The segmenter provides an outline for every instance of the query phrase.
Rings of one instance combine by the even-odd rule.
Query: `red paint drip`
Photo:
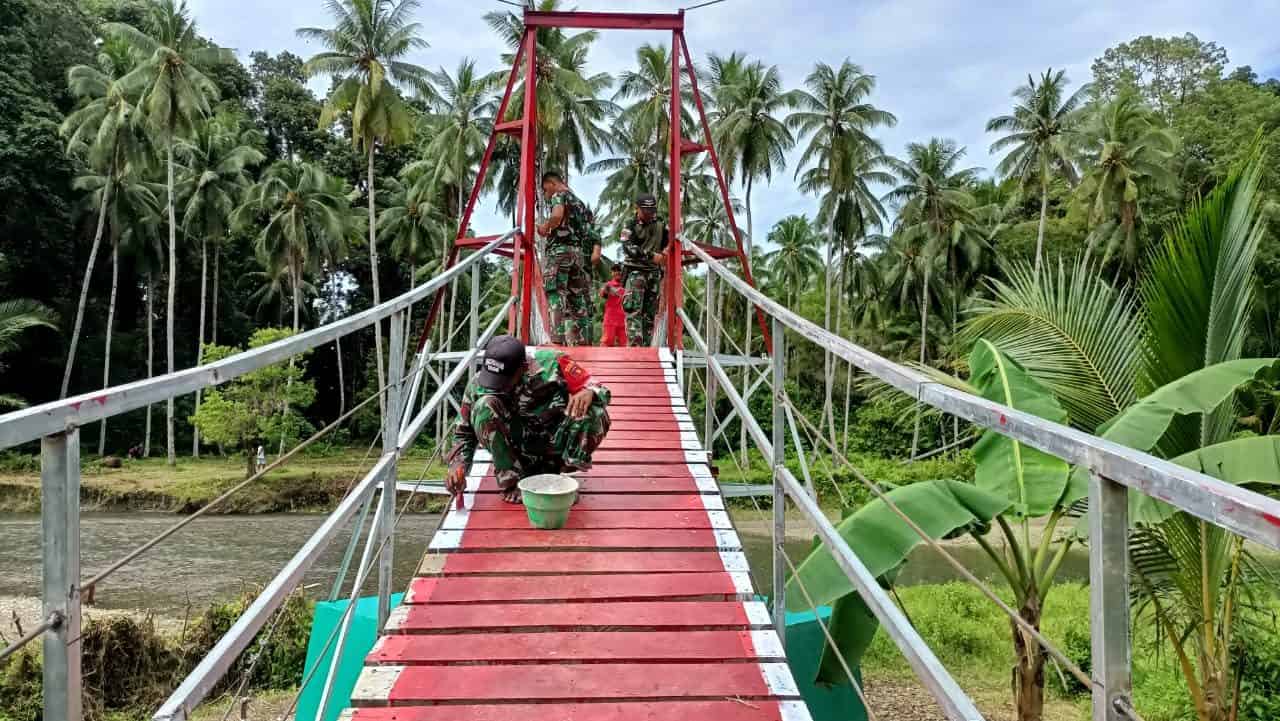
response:
[[[1280,527],[1280,517],[1271,514],[1265,513],[1261,513],[1262,517],[1266,522],[1275,527]]]
[[[999,417],[999,423],[1004,426],[1007,422],[1006,416],[1002,413]]]
[[[94,401],[101,405],[105,406],[108,396],[105,394],[93,398]]]

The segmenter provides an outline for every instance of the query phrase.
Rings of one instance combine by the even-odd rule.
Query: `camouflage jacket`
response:
[[[652,256],[667,249],[669,232],[665,220],[657,216],[652,222],[642,224],[638,218],[633,218],[628,227],[629,237],[623,244],[624,265],[649,269],[658,267],[653,262]]]
[[[552,230],[547,242],[548,249],[567,244],[582,249],[585,257],[589,259],[594,245],[600,244],[601,239],[595,224],[594,215],[587,205],[567,189],[552,196],[549,201],[549,206],[553,209],[557,206],[565,206],[565,216],[560,225]]]
[[[445,459],[450,467],[470,466],[478,446],[477,432],[487,425],[502,422],[493,416],[488,407],[476,405],[476,398],[485,395],[504,395],[512,414],[506,432],[506,441],[515,453],[528,457],[538,457],[546,454],[552,446],[553,437],[564,418],[569,396],[584,388],[592,388],[598,402],[606,406],[612,401],[609,389],[593,380],[587,370],[562,351],[541,348],[531,353],[522,376],[511,390],[504,393],[483,388],[474,383],[468,384],[452,433],[454,441]]]

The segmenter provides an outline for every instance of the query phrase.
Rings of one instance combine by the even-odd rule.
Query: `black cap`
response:
[[[477,384],[489,390],[504,391],[509,390],[514,384],[526,362],[526,349],[521,341],[510,335],[499,335],[489,340],[485,347],[485,354],[476,377]]]
[[[657,201],[654,195],[646,193],[638,196],[636,202],[637,207],[641,209],[657,209]]]

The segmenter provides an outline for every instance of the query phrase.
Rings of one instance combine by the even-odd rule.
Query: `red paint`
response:
[[[581,484],[580,492],[585,496],[592,494],[642,494],[701,493],[693,479],[686,474],[682,476],[667,476],[639,475],[628,477],[607,477],[576,474]],[[498,490],[495,481],[490,477],[482,481],[479,488],[480,494],[496,494]]]
[[[579,549],[621,550],[698,549],[709,550],[718,548],[714,534],[709,530],[621,530],[563,530],[552,532],[536,530],[481,531],[466,531],[463,536],[462,550]]]
[[[605,363],[616,363],[620,362],[643,363],[646,368],[654,368],[659,360],[658,355],[658,349],[649,347],[638,347],[610,348],[586,346],[570,348],[568,351],[572,357],[585,363],[593,370],[598,366],[596,362]]]
[[[668,408],[659,406],[645,407],[622,405],[610,405],[609,410],[610,419],[614,421],[641,421],[645,422],[668,421],[672,422],[676,420],[673,412]]]
[[[537,11],[525,10],[524,21],[528,26],[541,27],[584,29],[650,30],[675,30],[684,28],[683,14],[629,13],[606,12],[556,11]]]
[[[679,440],[673,441],[669,435],[665,438],[653,439],[629,438],[625,437],[617,438],[612,433],[601,444],[601,450],[634,451],[657,450],[669,450],[680,447]]]
[[[705,510],[679,511],[607,511],[574,509],[563,528],[580,530],[595,529],[694,529],[713,527]],[[474,511],[469,514],[466,531],[476,530],[527,529],[530,521],[521,514],[498,511]]]
[[[718,552],[651,552],[612,552],[608,553],[567,551],[551,552],[526,551],[515,553],[463,553],[441,554],[444,564],[439,576],[501,574],[524,575],[621,573],[713,573],[724,571],[723,562]]]
[[[635,451],[597,450],[593,456],[594,462],[598,464],[607,463],[634,465],[642,465],[656,462],[661,463],[678,464],[687,462],[684,450],[662,451]]]
[[[674,90],[669,95],[668,107],[669,179],[668,220],[670,244],[666,252],[667,268],[664,277],[664,297],[667,315],[667,347],[673,350],[683,348],[683,326],[678,312],[683,306],[683,252],[681,244],[682,230],[683,171],[681,142],[684,136],[681,130],[683,118],[681,107],[683,93],[675,90],[683,87],[680,56],[676,49],[683,44],[682,21],[679,27],[673,27],[671,42],[671,66],[670,87]]]
[[[410,667],[404,670],[390,691],[388,703],[404,705],[420,702],[502,701],[571,701],[649,699],[722,699],[727,697],[742,699],[767,698],[769,693],[758,664],[734,663],[730,664],[647,664],[640,668],[625,664],[569,665],[547,665],[530,674],[525,667],[502,665],[459,667]]]
[[[705,573],[509,576],[467,576],[425,577],[413,579],[404,600],[406,604],[445,603],[580,601],[640,601],[666,599],[677,600],[734,600],[737,593],[732,579],[726,572]]]
[[[629,428],[624,430],[611,428],[605,441],[658,441],[670,444],[678,438],[676,425],[667,423],[664,427],[652,429],[639,429]]]
[[[664,387],[661,396],[631,396],[625,395],[613,397],[609,409],[628,407],[650,407],[663,410],[664,412],[672,406],[672,399]],[[675,399],[679,402],[683,405],[683,400]]]
[[[778,721],[780,714],[778,702],[758,700],[747,703],[735,700],[714,701],[641,702],[619,703],[563,704],[552,703],[424,706],[384,708],[360,708],[355,710],[351,721],[511,721],[516,718],[525,721]]]
[[[1260,514],[1262,515],[1263,520],[1274,527],[1280,527],[1280,517],[1264,512]]]
[[[1007,420],[1004,414],[1000,414],[999,419],[999,423],[1004,426],[1007,422]]]
[[[485,633],[468,635],[462,644],[456,636],[441,635],[427,636],[392,635],[382,637],[369,655],[368,662],[395,665],[471,665],[493,663],[533,663],[553,660],[557,663],[582,663],[727,662],[760,660],[753,647],[750,631],[682,631],[637,633],[619,632]]]
[[[510,603],[434,604],[408,606],[402,625],[388,631],[394,633],[425,634],[447,632],[454,639],[453,633],[489,630],[526,631],[574,631],[624,629],[632,631],[698,629],[746,630],[750,623],[741,603],[733,601],[651,601],[647,602]]]
[[[633,397],[653,397],[664,401],[670,406],[671,397],[666,383],[646,382],[635,380],[617,384],[610,388],[614,399]]]
[[[682,494],[606,493],[582,493],[574,509],[574,513],[582,511],[680,511],[699,510],[704,508],[703,495],[691,493]],[[499,511],[522,516],[526,513],[522,507],[504,502],[496,493],[475,494],[472,506],[472,510]]]

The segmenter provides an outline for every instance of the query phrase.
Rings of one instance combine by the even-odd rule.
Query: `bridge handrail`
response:
[[[368,496],[381,485],[385,494],[388,485],[385,476],[396,471],[396,459],[411,446],[427,422],[443,405],[456,384],[465,377],[467,369],[487,340],[495,334],[514,298],[509,298],[480,336],[476,344],[444,379],[436,391],[397,440],[393,448],[384,452],[376,463],[246,609],[231,627],[170,695],[152,717],[157,721],[184,721],[222,679],[258,634],[272,613],[276,612],[298,585],[305,573],[332,539],[352,518]],[[359,534],[359,528],[353,528],[353,533]]]
[[[0,416],[0,450],[11,447],[75,427],[223,383],[243,374],[268,366],[365,328],[404,310],[446,286],[471,266],[520,231],[511,230],[479,249],[429,281],[379,305],[311,330],[207,364],[34,406]]]
[[[684,247],[702,260],[717,277],[787,327],[848,362],[922,402],[1080,466],[1097,475],[1148,495],[1271,549],[1280,550],[1280,501],[1096,436],[943,385],[914,370],[884,358],[809,321],[749,285],[693,243]]]
[[[971,700],[946,669],[906,616],[829,521],[801,484],[774,456],[774,443],[770,441],[716,358],[709,352],[708,345],[684,310],[678,309],[684,330],[707,358],[707,367],[713,373],[732,406],[737,409],[749,436],[765,458],[767,464],[777,469],[777,475],[787,493],[812,524],[837,564],[902,653],[917,676],[944,711],[947,718],[968,721],[980,721],[983,717]],[[773,336],[775,352],[783,348],[784,338],[776,331]],[[783,612],[782,604],[776,603],[774,610],[775,618]],[[782,595],[775,590],[775,602]],[[780,513],[775,500],[775,513]]]

